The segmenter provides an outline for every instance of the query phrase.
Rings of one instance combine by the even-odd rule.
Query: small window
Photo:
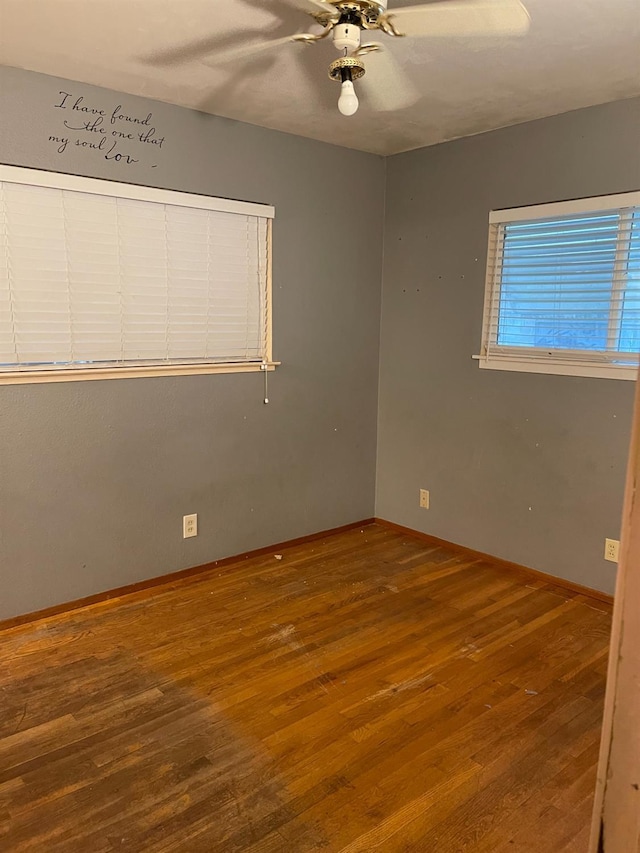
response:
[[[613,196],[491,212],[490,227],[481,367],[508,370],[631,379],[636,379],[640,348],[640,192]]]
[[[272,208],[267,206],[3,166],[0,170],[0,382],[106,378],[147,375],[262,370],[271,368],[270,251]]]

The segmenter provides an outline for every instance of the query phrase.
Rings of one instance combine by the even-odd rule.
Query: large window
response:
[[[483,340],[480,366],[501,369],[635,379],[640,349],[640,192],[525,208],[491,212]]]
[[[272,365],[270,347],[270,227],[273,209],[267,206],[3,166],[0,170],[0,381],[8,382],[269,369]]]

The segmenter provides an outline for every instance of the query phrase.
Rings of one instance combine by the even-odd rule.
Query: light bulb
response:
[[[346,116],[350,116],[356,113],[359,106],[359,102],[354,87],[353,82],[349,80],[344,80],[341,85],[341,93],[338,102],[338,108],[341,114]]]

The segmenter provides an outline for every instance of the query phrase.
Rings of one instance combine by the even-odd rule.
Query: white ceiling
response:
[[[416,105],[394,113],[374,113],[363,96],[359,112],[351,118],[342,117],[335,108],[339,87],[327,78],[327,65],[338,55],[329,40],[310,47],[294,43],[249,60],[210,66],[204,61],[248,42],[309,30],[310,20],[288,0],[0,0],[0,63],[106,87],[383,155],[394,153],[574,109],[640,94],[640,0],[524,0],[533,21],[529,34],[521,39],[393,39],[380,35],[418,87],[422,97]],[[415,0],[390,0],[389,6],[415,5]],[[176,61],[170,53],[180,47],[183,59]]]

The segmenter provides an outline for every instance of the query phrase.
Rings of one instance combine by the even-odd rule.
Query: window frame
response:
[[[496,353],[499,346],[491,336],[498,328],[491,321],[496,301],[499,297],[500,253],[500,243],[504,236],[504,226],[518,222],[615,210],[640,206],[640,190],[623,193],[522,207],[490,211],[482,332],[481,354],[473,357],[479,362],[479,367],[485,369],[586,377],[618,379],[635,381],[638,374],[638,366],[634,364],[624,365],[602,360],[596,353],[590,359],[588,349],[546,352],[542,350],[524,347],[503,347],[504,354]]]
[[[281,363],[273,360],[272,349],[272,225],[276,209],[270,205],[235,200],[95,178],[0,164],[0,182],[14,183],[142,201],[265,218],[267,225],[266,287],[265,294],[266,327],[264,356],[261,361],[229,362],[173,362],[134,364],[83,368],[71,365],[67,367],[53,367],[29,370],[0,371],[0,385],[6,385],[132,378],[229,373],[272,372]]]

